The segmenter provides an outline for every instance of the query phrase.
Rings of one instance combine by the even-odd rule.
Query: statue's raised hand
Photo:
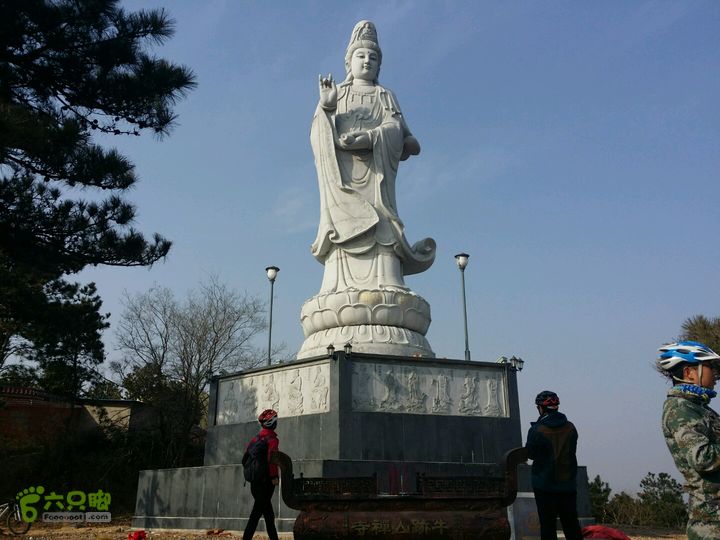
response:
[[[327,78],[325,78],[321,75],[319,75],[319,82],[320,104],[325,110],[334,110],[337,105],[337,87],[331,74],[328,74]]]

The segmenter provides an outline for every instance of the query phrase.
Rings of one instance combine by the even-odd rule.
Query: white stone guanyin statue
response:
[[[398,215],[395,193],[395,183],[399,162],[419,153],[420,145],[408,128],[394,94],[377,82],[382,56],[374,23],[362,20],[354,28],[345,56],[346,79],[338,86],[331,75],[319,78],[320,99],[312,122],[311,139],[320,190],[320,222],[312,253],[325,267],[320,293],[303,304],[301,320],[307,338],[299,354],[301,358],[324,353],[328,344],[340,348],[351,341],[354,351],[407,356],[434,356],[424,336],[430,321],[430,305],[405,285],[404,276],[422,272],[431,266],[435,257],[435,242],[429,237],[411,246],[405,237],[403,224]]]

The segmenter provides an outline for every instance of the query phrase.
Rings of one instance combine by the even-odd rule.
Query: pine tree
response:
[[[116,0],[0,0],[0,369],[9,353],[28,350],[16,345],[41,335],[39,325],[56,323],[64,317],[61,310],[54,322],[38,316],[54,303],[70,310],[72,294],[80,286],[66,282],[64,277],[91,265],[143,266],[152,264],[167,255],[171,243],[156,233],[150,241],[132,227],[136,209],[121,197],[137,181],[133,164],[116,150],[103,148],[93,137],[97,133],[138,136],[145,130],[162,137],[169,132],[175,118],[171,107],[196,84],[189,69],[149,55],[147,45],[160,44],[173,34],[173,24],[164,10],[125,12]],[[79,187],[92,198],[88,201],[77,197]],[[58,291],[70,294],[66,302],[58,302]],[[98,328],[105,323],[97,316]]]
[[[50,295],[50,300],[45,309],[27,329],[27,334],[33,343],[32,349],[27,353],[27,357],[37,363],[38,369],[39,385],[46,391],[71,398],[78,398],[83,394],[86,384],[98,381],[99,375],[96,369],[104,360],[104,346],[101,338],[103,330],[109,326],[107,322],[108,315],[100,314],[101,301],[93,284],[82,287],[77,284],[68,284],[61,281],[52,284],[62,286],[54,288]]]
[[[650,524],[668,527],[681,527],[687,522],[687,508],[683,499],[683,493],[682,486],[667,473],[662,472],[658,474],[649,472],[640,482],[641,490],[638,495],[640,502],[645,508]]]
[[[593,516],[598,522],[602,523],[606,521],[607,507],[610,499],[611,489],[608,483],[603,481],[599,475],[596,475],[592,482],[589,482],[588,489],[590,500],[592,508]]]
[[[720,318],[716,317],[709,318],[703,315],[696,315],[685,320],[682,325],[682,330],[681,339],[697,341],[701,342],[715,351],[720,351]]]

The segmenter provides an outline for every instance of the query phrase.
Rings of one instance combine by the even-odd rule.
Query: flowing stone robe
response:
[[[327,111],[318,104],[311,128],[311,143],[315,158],[320,194],[320,221],[317,237],[312,246],[312,253],[325,267],[320,294],[353,289],[391,289],[407,291],[403,276],[423,272],[433,263],[435,255],[435,241],[427,238],[411,246],[405,237],[403,224],[398,215],[395,194],[395,183],[398,165],[403,152],[404,139],[410,134],[395,97],[391,91],[379,85],[354,87],[348,81],[338,87],[337,110]],[[340,135],[356,131],[368,131],[372,142],[372,150],[342,150],[334,143]]]

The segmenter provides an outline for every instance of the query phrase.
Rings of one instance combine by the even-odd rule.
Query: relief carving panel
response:
[[[218,401],[216,425],[225,425],[255,421],[260,412],[269,408],[276,410],[281,418],[286,417],[328,412],[329,408],[329,383],[330,377],[329,364],[326,362],[321,364],[277,370],[271,373],[242,375],[220,381],[218,387]]]
[[[486,366],[444,368],[427,366],[356,362],[353,367],[352,382],[352,406],[355,411],[471,416],[508,417],[507,384],[503,370],[490,368]]]

